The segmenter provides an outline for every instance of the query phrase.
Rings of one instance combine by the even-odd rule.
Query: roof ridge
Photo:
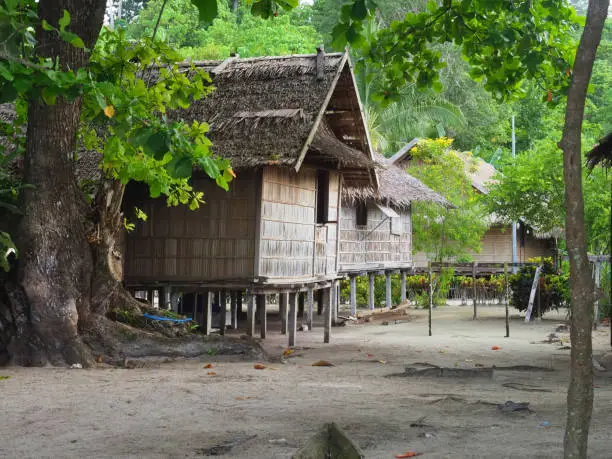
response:
[[[240,57],[235,57],[232,63],[252,63],[264,61],[270,61],[291,59],[310,58],[316,58],[318,54],[314,53],[309,54],[294,54],[275,56],[260,56],[244,58]],[[199,66],[215,66],[224,62],[230,58],[223,59],[201,60],[190,60],[189,58],[179,64],[179,66],[188,66],[192,65]],[[331,53],[325,53],[325,57],[341,57],[345,54],[342,52],[335,52]]]

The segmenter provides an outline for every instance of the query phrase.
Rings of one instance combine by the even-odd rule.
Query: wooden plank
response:
[[[258,294],[257,297],[257,308],[259,312],[260,326],[260,336],[263,340],[266,338],[267,328],[266,303],[266,299],[265,295]]]
[[[325,316],[324,327],[324,343],[329,343],[330,339],[332,323],[332,309],[333,309],[331,300],[332,295],[331,294],[332,288],[327,288],[322,290],[322,295],[323,307]]]
[[[255,336],[255,295],[249,295],[247,301],[247,335],[251,337]]]
[[[295,346],[296,341],[297,323],[297,298],[298,294],[291,292],[288,299],[289,301],[288,334],[288,346],[291,347]]]
[[[405,303],[407,301],[406,286],[406,272],[401,270],[400,275],[401,280],[400,289],[401,303]]]

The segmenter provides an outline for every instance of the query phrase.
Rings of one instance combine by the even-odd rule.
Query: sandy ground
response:
[[[321,327],[298,335],[298,350],[284,363],[265,362],[267,370],[255,370],[252,362],[234,362],[210,355],[197,360],[169,363],[153,368],[80,370],[3,368],[0,374],[11,378],[0,381],[0,457],[33,457],[200,457],[210,453],[205,448],[226,443],[224,456],[240,458],[287,458],[326,422],[335,421],[361,446],[367,458],[393,458],[395,454],[411,451],[423,453],[423,458],[561,458],[562,450],[569,351],[560,348],[568,343],[542,343],[562,322],[564,314],[550,314],[542,323],[524,324],[519,316],[513,317],[510,338],[504,338],[503,307],[479,307],[480,319],[472,322],[470,307],[448,306],[434,310],[433,337],[427,336],[427,311],[409,310],[408,322],[381,326],[379,318],[367,324],[334,328],[331,344],[323,345]],[[612,424],[612,372],[596,375],[595,401],[590,440],[589,458],[612,458],[610,431]],[[530,365],[543,367],[541,371],[495,371],[492,378],[388,377],[416,361],[451,367]],[[278,334],[278,324],[273,322],[264,347],[272,357],[282,354],[287,338]],[[530,403],[530,413],[503,413],[494,405],[508,400]],[[595,332],[594,345],[597,355],[610,351],[608,330]],[[312,367],[312,363],[320,359],[331,361],[335,367]],[[518,383],[530,385],[536,392],[504,386]],[[410,427],[421,418],[426,427]],[[208,362],[215,364],[213,369],[202,368]],[[567,341],[567,332],[556,333]]]

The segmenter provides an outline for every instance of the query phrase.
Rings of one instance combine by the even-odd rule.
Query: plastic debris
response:
[[[283,356],[286,357],[290,356],[291,355],[296,351],[293,349],[288,348],[283,351]]]
[[[254,365],[253,368],[258,370],[262,370],[266,368],[266,366],[262,364],[258,363]]]
[[[550,427],[551,423],[547,421],[543,421],[538,425],[541,427]]]
[[[71,369],[81,369],[83,368],[82,364],[78,363],[75,363],[70,366]]]
[[[496,350],[501,350],[501,347],[499,346],[495,346],[497,345],[493,346],[492,345],[491,350],[498,351]]]
[[[203,365],[205,366],[202,368],[207,369],[213,368],[213,364],[211,363],[207,363],[209,364]]]
[[[395,458],[400,459],[419,456],[423,453],[418,453],[413,451],[409,451],[402,454],[397,454],[396,453]]]

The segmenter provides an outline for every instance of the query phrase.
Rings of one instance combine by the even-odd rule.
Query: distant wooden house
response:
[[[339,276],[338,255],[338,225],[342,188],[378,187],[370,144],[353,75],[347,53],[326,54],[321,51],[312,55],[253,58],[197,63],[199,67],[210,71],[216,89],[211,96],[174,115],[188,121],[197,120],[210,122],[215,154],[230,159],[237,176],[226,193],[201,173],[194,173],[193,186],[205,193],[206,204],[195,212],[182,207],[167,207],[164,200],[149,198],[145,189],[137,184],[128,186],[125,199],[126,206],[138,206],[149,215],[148,221],[126,237],[124,283],[132,289],[159,288],[167,293],[171,289],[195,294],[194,315],[200,319],[199,308],[203,311],[202,320],[209,329],[211,293],[215,292],[224,312],[226,296],[241,298],[243,292],[256,296],[260,317],[262,338],[266,332],[265,294],[281,293],[281,311],[286,329],[288,313],[290,344],[295,342],[296,304],[300,295],[306,294],[311,326],[313,298],[316,290],[327,309],[325,341],[330,339],[332,285]],[[254,334],[255,314],[251,300],[248,310],[248,332]],[[221,314],[221,331],[225,328],[225,314]]]
[[[401,275],[401,300],[405,302],[406,296],[405,273],[413,267],[412,240],[411,203],[417,201],[432,201],[448,208],[451,204],[443,197],[380,155],[375,156],[379,187],[347,186],[342,189],[342,201],[340,221],[339,254],[339,272],[350,278],[351,284],[351,302],[352,312],[356,313],[355,284],[355,276],[369,274],[369,308],[374,309],[374,275],[383,273],[386,277],[386,306],[392,306],[390,274],[398,271]]]
[[[499,222],[495,215],[490,215],[489,220],[489,228],[484,235],[481,242],[481,250],[477,252],[471,251],[469,254],[474,261],[480,263],[512,263],[512,230],[510,225]],[[526,262],[529,258],[540,257],[556,257],[556,238],[550,233],[538,234],[524,222],[519,222],[517,233],[517,263]],[[465,172],[471,181],[473,189],[478,193],[488,194],[490,184],[494,179],[497,171],[491,164],[467,154],[462,156]],[[404,169],[409,166],[410,156],[410,150],[417,145],[419,139],[413,139],[390,159],[392,163]],[[423,252],[414,254],[414,260],[415,266],[426,267],[428,260],[427,255]]]

